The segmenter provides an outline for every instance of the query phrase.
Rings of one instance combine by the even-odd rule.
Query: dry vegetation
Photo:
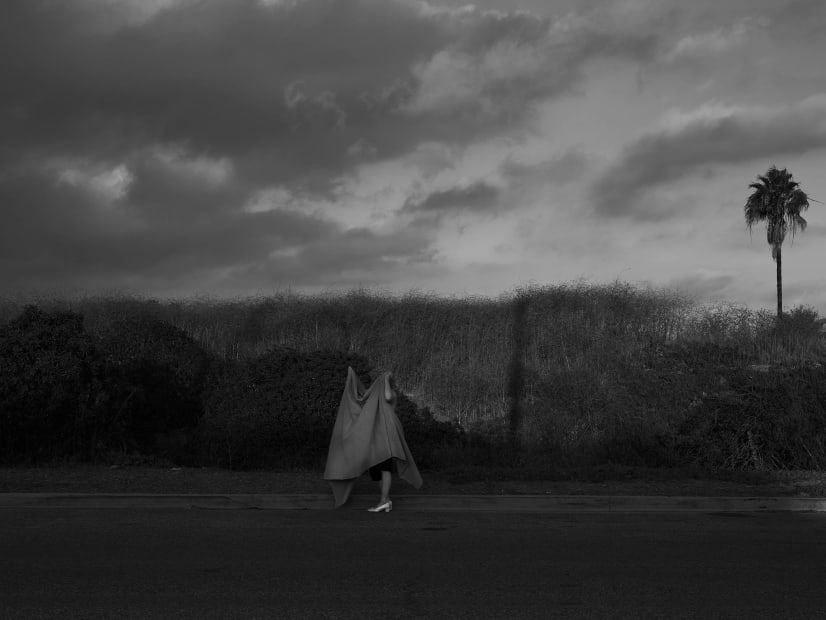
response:
[[[819,428],[826,412],[820,365],[825,356],[823,322],[811,308],[796,308],[779,324],[771,314],[723,304],[702,305],[671,291],[638,288],[624,283],[601,286],[578,284],[523,288],[496,298],[449,298],[416,293],[398,296],[362,290],[341,294],[311,295],[283,292],[265,297],[234,300],[196,299],[161,301],[131,297],[83,298],[72,301],[35,300],[41,308],[73,310],[83,315],[87,331],[97,333],[126,318],[151,316],[182,329],[216,357],[228,361],[250,360],[279,346],[306,352],[323,350],[362,355],[378,369],[393,369],[401,387],[418,405],[489,438],[506,440],[512,429],[534,465],[576,466],[605,461],[655,466],[674,466],[696,461],[705,466],[756,469],[796,465],[815,470],[826,466],[826,449],[822,435],[797,437],[790,429],[765,430],[765,417],[791,420],[815,414],[801,428]],[[22,309],[22,302],[0,302],[0,325],[13,318]],[[722,443],[706,454],[709,437]],[[769,391],[750,398],[756,386]]]

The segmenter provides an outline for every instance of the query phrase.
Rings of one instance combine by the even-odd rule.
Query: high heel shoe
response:
[[[389,501],[379,504],[378,506],[369,508],[368,511],[377,513],[383,511],[389,513],[392,509],[392,501],[388,500]]]

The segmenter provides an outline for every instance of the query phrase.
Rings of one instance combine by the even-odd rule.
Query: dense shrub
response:
[[[718,391],[704,395],[702,400],[689,414],[677,430],[678,448],[684,461],[697,464],[709,469],[744,470],[789,469],[821,469],[826,467],[826,370],[821,367],[809,368],[779,368],[773,371],[738,369],[732,371]]]
[[[520,442],[526,462],[550,471],[594,466],[607,463],[651,467],[667,466],[670,460],[661,438],[668,433],[669,412],[689,403],[693,391],[687,384],[693,381],[676,373],[669,377],[667,369],[629,361],[618,361],[613,367],[600,369],[553,369],[544,373],[530,372],[526,375],[529,391],[523,405],[524,421],[521,429]],[[663,384],[673,380],[674,389],[662,390]]]
[[[398,390],[395,410],[403,427],[406,440],[419,469],[438,469],[466,461],[467,437],[462,427],[455,422],[436,419],[428,407],[420,408],[404,393]]]
[[[206,458],[213,464],[239,469],[281,466],[318,466],[323,465],[349,365],[363,381],[369,382],[370,363],[360,355],[320,351],[305,353],[278,347],[249,362],[226,362],[216,367],[210,378],[210,385],[205,395],[205,414],[199,432]]]
[[[346,379],[348,366],[352,367],[363,383],[368,386],[375,375],[368,360],[360,355],[321,351],[302,353],[289,349],[274,349],[249,363],[227,362],[215,367],[205,399],[206,412],[199,430],[206,458],[211,463],[232,468],[251,468],[297,466],[323,468],[330,438]],[[421,409],[404,394],[400,392],[395,409],[404,427],[406,438],[420,467],[426,467],[456,456],[450,452],[461,446],[463,431],[454,423],[436,420],[428,409]]]
[[[83,432],[96,425],[92,419],[97,410],[96,353],[90,337],[85,333],[81,316],[71,312],[46,313],[33,306],[27,306],[20,315],[0,329],[0,459],[5,462],[40,461],[89,451],[91,438]]]
[[[3,345],[0,373],[0,443],[5,461],[70,456],[91,460],[151,452],[176,460],[244,467],[321,465],[346,372],[346,362],[311,386],[317,350],[342,351],[332,357],[363,356],[362,379],[368,381],[371,368],[393,368],[407,391],[397,407],[412,449],[422,468],[515,468],[527,472],[598,467],[697,465],[716,468],[824,467],[819,364],[826,364],[824,322],[812,308],[794,307],[779,320],[772,313],[723,304],[704,306],[665,291],[642,290],[620,283],[605,286],[577,284],[525,288],[494,298],[446,298],[416,293],[394,296],[366,291],[324,295],[281,293],[258,299],[162,301],[132,298],[52,300],[19,316],[20,303],[0,304]],[[527,301],[523,313],[513,312],[516,297]],[[756,367],[763,373],[746,378]]]
[[[93,337],[85,331],[83,317],[75,312],[42,310],[29,305],[17,318],[0,328],[0,445],[4,462],[39,461],[55,459],[94,461],[134,452],[145,454],[159,453],[179,461],[185,457],[188,437],[181,437],[181,430],[195,428],[202,412],[201,393],[210,358],[192,339],[180,330],[154,319],[136,319],[119,322]]]
[[[192,460],[193,456],[189,453],[190,433],[197,425],[203,413],[202,394],[211,359],[201,346],[182,330],[160,320],[144,316],[115,322],[99,334],[98,343],[105,365],[103,381],[107,400],[120,425],[120,451],[147,453],[156,453],[176,461]]]

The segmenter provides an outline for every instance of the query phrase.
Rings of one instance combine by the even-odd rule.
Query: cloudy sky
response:
[[[749,184],[772,165],[788,168],[811,198],[826,201],[826,2],[812,0],[481,0],[474,4],[439,0],[4,0],[0,4],[0,294],[122,292],[162,297],[258,295],[285,289],[312,292],[366,287],[401,292],[413,289],[449,295],[496,295],[524,284],[625,281],[674,288],[702,298],[773,308],[775,268],[762,225],[750,237],[742,215]],[[812,201],[806,231],[784,245],[784,301],[826,310],[826,206]]]

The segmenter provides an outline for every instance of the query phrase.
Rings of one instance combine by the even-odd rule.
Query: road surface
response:
[[[247,510],[146,508],[114,509],[21,507],[0,509],[0,618],[361,618],[813,618],[826,616],[826,513],[717,513],[571,514],[395,511],[389,514],[371,514],[361,510]]]

